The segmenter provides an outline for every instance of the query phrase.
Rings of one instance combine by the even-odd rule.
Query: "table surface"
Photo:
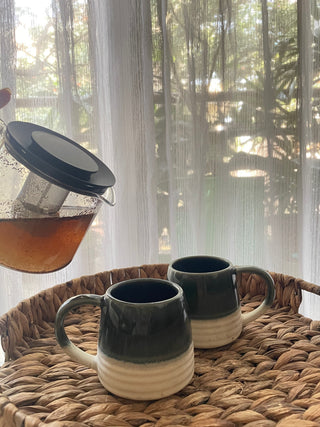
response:
[[[195,350],[195,373],[189,385],[173,396],[155,401],[134,402],[114,396],[102,387],[95,371],[72,361],[58,346],[54,334],[54,319],[56,311],[63,301],[76,294],[83,293],[103,294],[107,286],[117,281],[138,277],[165,277],[166,265],[117,270],[79,279],[55,287],[27,300],[15,310],[0,318],[0,330],[3,348],[10,359],[0,367],[0,426],[50,427],[115,426],[141,426],[145,427],[178,426],[208,427],[267,426],[320,426],[320,339],[319,324],[297,313],[301,299],[301,288],[305,288],[320,294],[319,287],[306,285],[301,280],[274,274],[277,296],[274,307],[258,319],[245,326],[239,338],[227,346],[209,350]],[[81,307],[66,318],[66,330],[70,338],[76,345],[92,354],[96,353],[98,328],[100,313],[98,308]],[[240,289],[244,311],[250,311],[260,304],[264,288],[257,277],[246,277]]]
[[[54,338],[53,323],[43,330],[40,337],[27,339],[25,345],[18,347],[21,354],[17,360],[7,362],[0,368],[0,406],[5,417],[25,418],[45,425],[55,421],[70,422],[75,426],[87,425],[92,426],[108,425],[121,426],[178,426],[183,425],[198,426],[215,425],[228,426],[253,425],[274,426],[281,420],[291,422],[309,422],[303,425],[320,425],[320,332],[311,329],[312,321],[292,312],[285,308],[268,311],[270,312],[246,326],[241,335],[235,342],[222,348],[207,350],[195,350],[195,372],[192,382],[178,394],[157,401],[135,402],[113,396],[102,387],[95,371],[71,361],[60,349]],[[73,343],[94,354],[96,350],[99,312],[81,308],[66,319],[66,329]],[[250,309],[258,303],[252,302]]]

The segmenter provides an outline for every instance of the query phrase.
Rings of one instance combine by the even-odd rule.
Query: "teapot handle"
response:
[[[8,104],[11,98],[11,90],[8,88],[2,88],[4,89],[0,89],[0,108],[2,108]]]
[[[101,306],[103,296],[91,294],[86,295],[82,294],[71,298],[64,302],[60,307],[56,315],[55,324],[55,332],[56,338],[63,351],[70,356],[73,360],[91,368],[97,370],[96,361],[96,357],[87,353],[76,346],[71,342],[67,335],[65,331],[64,324],[64,320],[67,313],[71,310],[77,307],[85,305]]]

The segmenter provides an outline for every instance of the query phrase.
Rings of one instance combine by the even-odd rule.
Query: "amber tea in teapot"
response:
[[[75,142],[53,131],[30,123],[20,122],[10,122],[7,126],[3,125],[0,134],[0,264],[16,270],[35,273],[45,273],[54,271],[64,267],[70,262],[99,209],[103,200],[114,206],[114,197],[113,186],[115,182],[114,176],[107,166],[91,153]]]
[[[73,216],[32,218],[20,218],[0,219],[0,264],[20,271],[29,272],[45,273],[54,271],[63,267],[70,263],[96,213],[91,212]]]

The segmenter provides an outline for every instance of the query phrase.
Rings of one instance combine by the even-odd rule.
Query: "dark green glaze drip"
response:
[[[170,360],[183,354],[190,347],[192,340],[190,322],[187,315],[185,301],[182,290],[174,284],[158,279],[139,279],[123,282],[118,286],[109,288],[102,303],[102,307],[99,344],[100,349],[108,356],[125,361],[137,363],[149,363]]]

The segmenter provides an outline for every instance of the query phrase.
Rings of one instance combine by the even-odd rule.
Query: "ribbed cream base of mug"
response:
[[[242,329],[241,308],[231,314],[221,318],[215,319],[206,319],[202,320],[198,319],[191,319],[192,334],[195,348],[214,348],[222,346],[232,342],[241,334]]]
[[[179,391],[183,388],[191,381],[194,371],[194,360],[193,343],[184,354],[172,360],[154,363],[139,364],[139,363],[124,362],[107,356],[98,350],[97,358],[98,376],[103,386],[109,391],[118,396],[136,400],[154,400],[169,396]]]

